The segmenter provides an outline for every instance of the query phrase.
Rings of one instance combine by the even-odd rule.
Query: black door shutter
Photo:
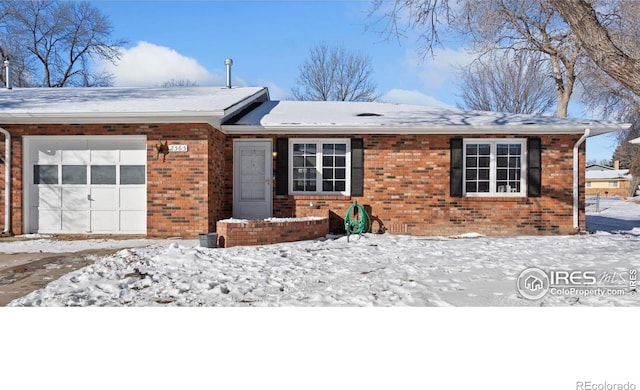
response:
[[[276,174],[275,172],[276,179],[276,195],[288,195],[288,138],[276,138],[276,150],[277,154],[276,159]]]
[[[463,193],[463,140],[460,138],[454,138],[450,140],[450,196],[455,197],[462,197]]]
[[[363,196],[364,190],[364,143],[362,138],[351,139],[351,196]]]
[[[528,183],[527,194],[530,197],[541,197],[541,139],[537,137],[534,138],[529,138],[527,144],[527,185]]]

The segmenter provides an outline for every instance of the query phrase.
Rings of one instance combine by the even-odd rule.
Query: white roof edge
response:
[[[483,126],[461,125],[429,126],[388,126],[330,126],[322,125],[261,126],[251,125],[222,125],[221,129],[224,133],[229,134],[270,133],[301,135],[308,134],[381,134],[385,135],[392,134],[431,134],[435,135],[452,134],[493,134],[497,135],[504,134],[584,134],[586,129],[590,129],[590,137],[624,129],[630,126],[596,124],[579,128],[574,125],[539,125]]]
[[[33,114],[3,114],[0,117],[0,123],[5,124],[66,124],[70,123],[77,124],[96,124],[105,123],[109,124],[118,123],[210,123],[212,118],[219,118],[224,116],[224,111],[215,111],[205,112],[158,112],[154,113],[146,112],[125,112],[75,113],[77,114],[61,113]]]

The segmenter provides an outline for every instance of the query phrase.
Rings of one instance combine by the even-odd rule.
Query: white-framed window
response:
[[[618,188],[619,184],[617,181],[609,181],[608,185],[610,189],[611,188]]]
[[[464,154],[463,187],[465,196],[526,196],[526,139],[464,139],[463,150]]]
[[[351,184],[350,176],[351,166],[350,139],[289,139],[289,194],[312,195],[349,195]]]

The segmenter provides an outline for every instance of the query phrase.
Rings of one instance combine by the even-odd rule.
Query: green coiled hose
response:
[[[356,202],[349,207],[346,214],[344,221],[345,221],[345,230],[347,235],[356,234],[360,234],[367,231],[369,227],[369,217],[364,207],[360,205]]]

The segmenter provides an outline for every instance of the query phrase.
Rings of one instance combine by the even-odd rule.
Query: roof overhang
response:
[[[365,126],[295,125],[278,126],[234,125],[222,125],[221,129],[224,133],[232,135],[251,134],[305,135],[322,134],[334,135],[357,134],[378,134],[382,135],[405,134],[447,135],[458,134],[481,135],[510,135],[555,134],[559,135],[566,134],[584,134],[586,129],[590,130],[589,137],[612,132],[629,128],[631,124],[584,124],[584,126],[548,125],[531,124],[504,126],[496,125],[490,126],[457,125],[431,126],[427,124],[423,126],[413,126],[409,127],[399,126],[387,127]]]

